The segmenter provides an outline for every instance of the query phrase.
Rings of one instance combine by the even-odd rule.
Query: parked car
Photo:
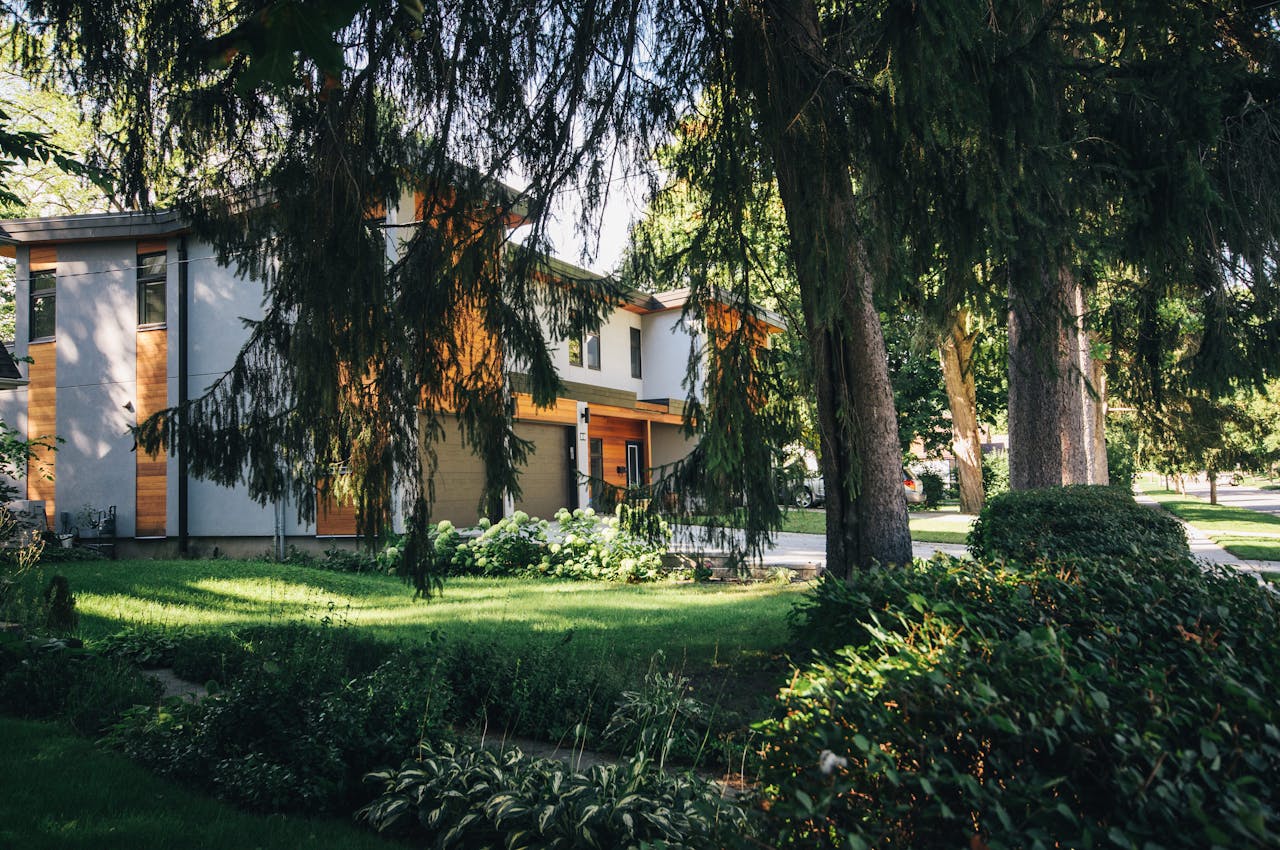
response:
[[[823,503],[825,499],[825,486],[824,479],[820,476],[809,476],[793,491],[793,501],[796,506],[804,508],[811,508]],[[925,499],[920,482],[904,467],[902,471],[903,477],[904,494],[908,504],[917,504],[924,503]]]

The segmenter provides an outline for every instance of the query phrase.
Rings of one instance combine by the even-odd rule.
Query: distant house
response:
[[[353,510],[331,503],[313,523],[300,523],[288,504],[258,505],[243,490],[180,477],[176,459],[135,453],[129,427],[178,400],[181,382],[193,398],[228,369],[248,334],[239,318],[262,315],[263,286],[218,263],[211,249],[173,212],[86,215],[0,222],[11,243],[0,250],[17,259],[15,356],[32,358],[19,377],[30,382],[0,396],[0,418],[33,437],[56,434],[65,441],[57,452],[36,458],[49,475],[29,475],[23,484],[29,499],[44,499],[51,528],[57,529],[83,509],[116,508],[116,530],[123,550],[150,548],[160,554],[184,537],[195,546],[258,555],[275,544],[354,535]],[[591,480],[622,486],[647,482],[650,470],[681,458],[692,448],[680,431],[688,356],[700,333],[681,319],[688,291],[658,294],[629,293],[597,331],[579,340],[554,340],[556,364],[567,390],[550,409],[535,409],[518,373],[507,372],[515,397],[515,429],[536,447],[521,477],[523,496],[505,508],[542,516],[591,502]],[[456,429],[446,429],[449,437],[438,447],[434,515],[467,525],[476,521],[484,467],[463,445]],[[388,222],[409,221],[418,205],[409,193],[385,209]],[[589,272],[552,260],[549,273],[573,280],[593,277]],[[770,331],[782,329],[781,319],[766,315],[760,321]],[[388,251],[399,250],[390,234]]]

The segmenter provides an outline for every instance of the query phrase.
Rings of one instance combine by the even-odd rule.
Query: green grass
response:
[[[1280,561],[1280,537],[1274,538],[1253,537],[1226,535],[1213,535],[1213,540],[1238,558],[1254,561]]]
[[[1230,534],[1234,532],[1248,532],[1274,535],[1280,539],[1280,516],[1266,514],[1242,508],[1220,505],[1213,505],[1202,499],[1192,496],[1185,496],[1172,491],[1162,489],[1143,483],[1143,491],[1162,505],[1165,509],[1204,532]]]
[[[926,542],[964,544],[974,518],[959,514],[956,506],[945,506],[935,511],[912,512],[909,517],[912,539],[917,542]],[[783,516],[781,532],[826,535],[826,516],[823,508],[811,509],[794,508],[786,511]]]
[[[328,617],[384,640],[423,641],[437,631],[445,636],[508,644],[572,633],[576,654],[597,661],[615,656],[642,665],[657,651],[695,663],[708,663],[746,653],[775,650],[786,641],[785,615],[803,588],[772,585],[661,583],[641,585],[546,580],[454,578],[447,581],[443,595],[430,601],[414,600],[410,589],[395,577],[339,573],[308,567],[263,562],[130,560],[66,563],[56,569],[67,576],[76,597],[82,635],[91,638],[114,633],[129,625],[219,630]]]
[[[0,771],[0,847],[28,850],[75,850],[79,848],[98,850],[179,847],[189,850],[227,850],[288,848],[372,850],[394,846],[342,819],[314,820],[245,814],[229,805],[190,792],[152,774],[119,755],[101,751],[90,742],[57,725],[0,717],[0,752],[4,752],[4,769]]]

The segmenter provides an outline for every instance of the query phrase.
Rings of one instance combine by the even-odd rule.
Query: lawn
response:
[[[1280,561],[1280,537],[1272,538],[1214,534],[1212,539],[1229,552],[1239,558],[1252,561]]]
[[[964,544],[974,517],[961,514],[953,507],[932,511],[911,512],[909,519],[912,539],[917,542],[926,542]],[[783,516],[781,532],[826,535],[826,517],[824,509],[810,509],[794,508],[786,511]]]
[[[66,563],[55,569],[66,575],[76,596],[82,635],[92,638],[116,632],[127,626],[147,626],[222,629],[327,617],[383,639],[421,642],[434,634],[517,645],[538,637],[570,639],[579,656],[597,661],[618,657],[642,665],[660,649],[670,658],[701,664],[779,648],[786,640],[785,615],[804,588],[800,585],[659,583],[642,585],[522,579],[453,578],[447,581],[443,595],[430,601],[414,600],[410,589],[398,579],[381,575],[338,573],[310,567],[264,562],[220,560],[163,561],[125,560]]]
[[[1145,493],[1160,503],[1164,508],[1209,536],[1231,554],[1246,560],[1280,560],[1280,517],[1231,506],[1215,505],[1197,497],[1184,495],[1143,483],[1142,488]]]
[[[223,850],[293,848],[373,850],[393,846],[343,819],[311,819],[247,814],[229,805],[186,790],[141,768],[122,756],[99,750],[94,744],[59,725],[0,717],[0,752],[4,752],[4,769],[0,771],[0,847],[28,850],[120,849],[181,847],[185,850]]]

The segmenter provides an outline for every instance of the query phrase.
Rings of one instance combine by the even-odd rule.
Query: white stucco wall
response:
[[[133,270],[136,254],[135,241],[67,243],[58,246],[56,317],[57,388],[56,431],[61,440],[56,459],[55,495],[58,512],[75,515],[86,507],[100,510],[114,504],[117,508],[117,535],[132,536],[135,531],[134,497],[136,476],[136,456],[128,429],[137,421],[133,410],[125,408],[136,400],[136,277]]]
[[[670,310],[665,312],[650,314],[644,317],[642,343],[645,360],[643,385],[640,397],[646,399],[668,398],[682,400],[688,398],[688,391],[684,385],[692,350],[691,335],[682,318],[680,310]]]

